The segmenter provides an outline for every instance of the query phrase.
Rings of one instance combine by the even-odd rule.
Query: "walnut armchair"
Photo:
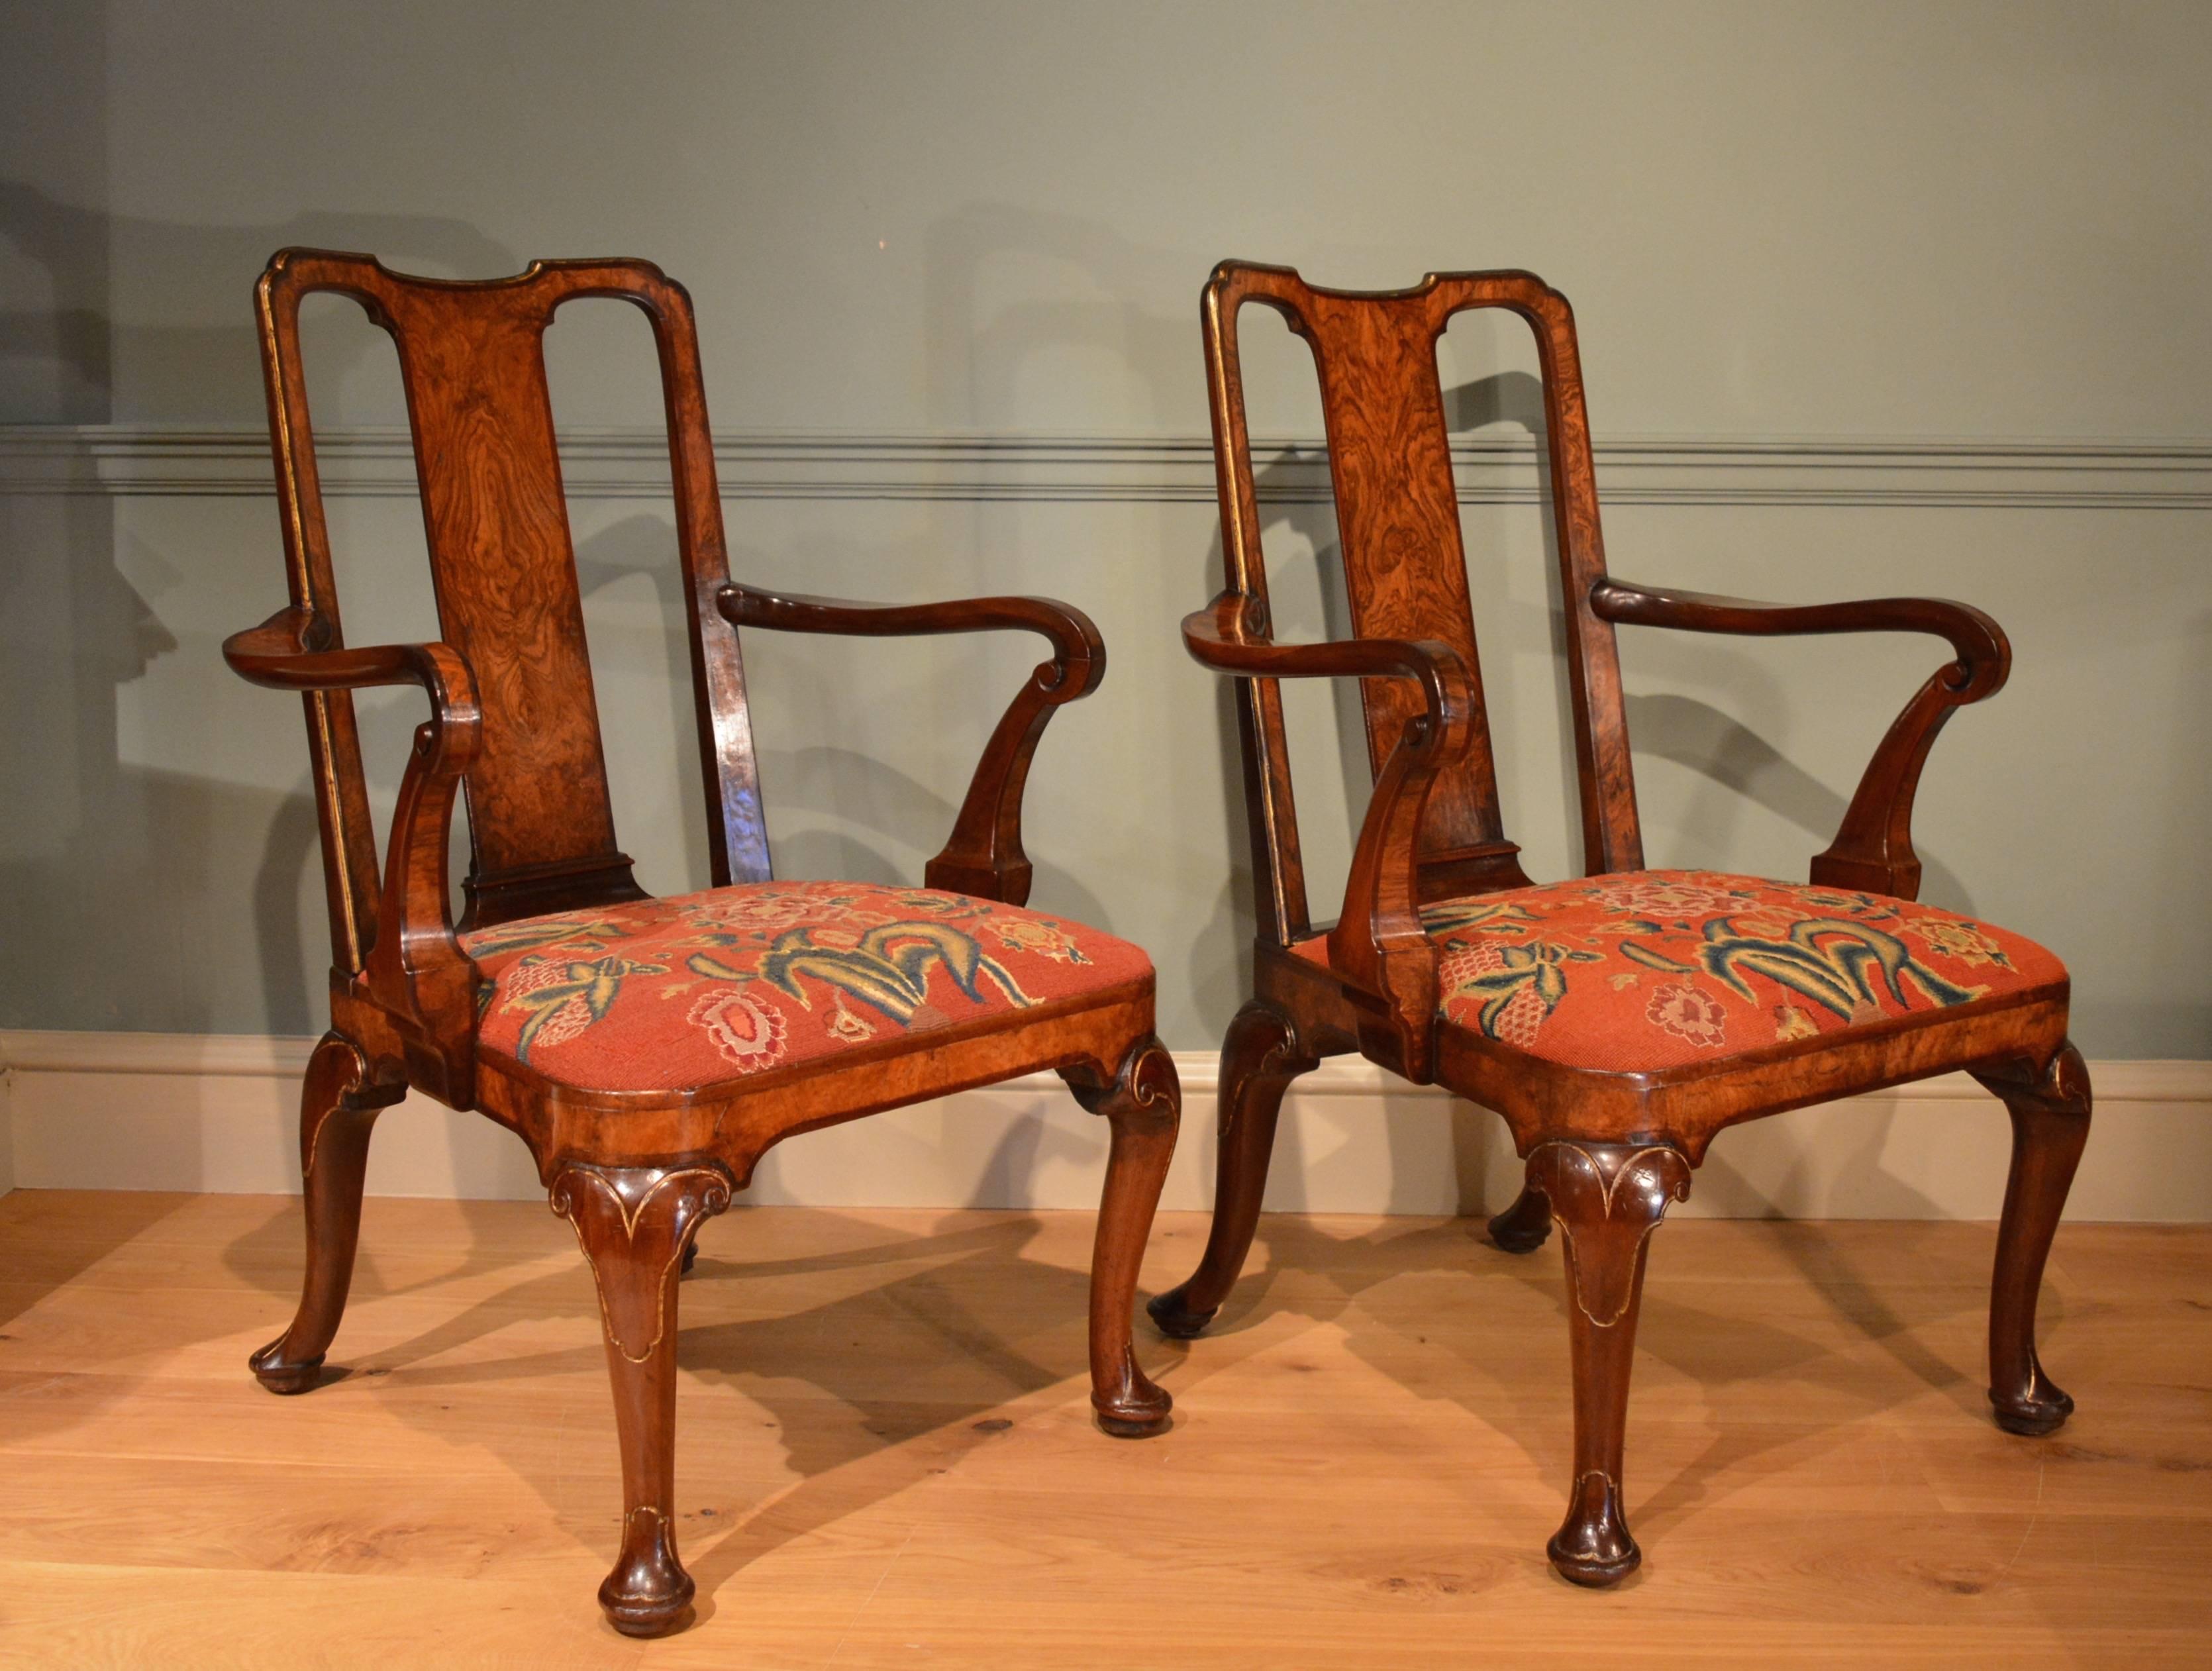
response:
[[[890,608],[781,594],[731,580],[689,295],[647,262],[542,261],[512,280],[448,283],[397,275],[367,256],[289,250],[274,257],[255,292],[292,603],[224,646],[229,665],[252,683],[303,695],[331,911],[332,1022],[307,1072],[301,1117],[307,1240],[304,1295],[290,1329],[251,1359],[270,1390],[297,1394],[314,1385],[343,1309],[357,1238],[371,1123],[410,1088],[508,1126],[530,1146],[556,1212],[571,1220],[598,1286],[624,1477],[619,1557],[599,1597],[616,1629],[647,1636],[680,1626],[695,1591],[673,1538],[677,1284],[702,1220],[728,1207],[764,1151],[787,1135],[1037,1070],[1056,1069],[1112,1132],[1089,1299],[1091,1398],[1101,1426],[1121,1437],[1160,1431],[1171,1403],[1133,1362],[1129,1333],[1137,1267],[1173,1146],[1180,1099],[1171,1060],[1153,1036],[1154,972],[1134,945],[1024,907],[1030,881],[1019,815],[1030,758],[1054,709],[1097,688],[1105,653],[1091,622],[1063,604],[1013,597]],[[649,898],[617,846],[541,345],[555,308],[591,296],[631,302],[649,318],[663,380],[710,841],[712,888],[679,898]],[[919,889],[772,880],[737,633],[739,625],[816,633],[895,635],[1021,629],[1051,646],[991,736],[949,839]],[[407,398],[443,642],[359,648],[343,644],[301,362],[298,308],[317,290],[351,296],[395,339]],[[350,691],[419,684],[431,711],[414,736],[380,874]],[[471,860],[459,920],[452,914],[446,854],[457,792],[466,798]]]
[[[1990,618],[1961,605],[1916,599],[1784,607],[1627,584],[1606,573],[1574,325],[1565,298],[1524,271],[1436,275],[1407,292],[1352,294],[1309,287],[1291,270],[1231,263],[1216,269],[1200,305],[1224,529],[1225,590],[1182,626],[1194,658],[1235,678],[1258,906],[1253,999],[1233,1020],[1222,1051],[1218,1188],[1210,1237],[1196,1273],[1148,1308],[1167,1334],[1196,1336],[1222,1305],[1250,1248],[1285,1089],[1325,1055],[1355,1051],[1416,1083],[1436,1082],[1504,1115],[1527,1167],[1524,1192],[1489,1228],[1500,1248],[1526,1253],[1560,1224],[1567,1269],[1575,1423],[1568,1513],[1547,1553],[1563,1577],[1589,1586],[1615,1583],[1639,1564],[1621,1492],[1627,1387],[1648,1239],[1722,1128],[1737,1122],[1959,1068],[1973,1072],[2011,1111],[2014,1158],[1997,1242],[1990,1325],[1990,1396],[2000,1426],[2026,1435],[2056,1430],[2073,1407],[2038,1364],[2033,1331],[2043,1266],[2090,1122],[2088,1078],[2066,1036],[2069,981],[2057,958],[2021,937],[1915,902],[1921,870],[1909,836],[1914,789],[1932,742],[1952,712],[2002,685],[2010,650]],[[1644,868],[1614,635],[1620,623],[1728,634],[1928,633],[1952,651],[1890,726],[1806,888],[1719,873]],[[1502,307],[1533,327],[1540,363],[1588,880],[1535,885],[1501,823],[1437,360],[1437,339],[1454,313]],[[1237,311],[1248,301],[1274,307],[1313,350],[1321,385],[1352,639],[1310,646],[1273,641],[1237,345]],[[1358,678],[1375,782],[1334,924],[1310,921],[1278,679]]]

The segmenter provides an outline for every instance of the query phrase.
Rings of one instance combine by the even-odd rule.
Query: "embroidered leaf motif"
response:
[[[1432,936],[1468,932],[1481,933],[1518,934],[1534,928],[1538,920],[1525,908],[1516,904],[1486,902],[1477,898],[1446,901],[1424,908],[1420,914],[1424,928]]]
[[[930,975],[940,965],[969,1000],[983,1002],[981,982],[988,978],[1018,1008],[1036,1003],[974,938],[942,922],[904,921],[872,927],[850,946],[819,945],[812,927],[796,928],[781,936],[758,962],[757,976],[811,1006],[799,978],[807,975],[874,1008],[904,1026],[926,1019]],[[688,961],[694,971],[730,979],[735,974],[701,953]]]
[[[1763,937],[1743,933],[1734,918],[1718,918],[1705,926],[1704,942],[1687,962],[1679,961],[1650,948],[1624,941],[1622,953],[1646,967],[1676,974],[1706,972],[1747,1000],[1756,1000],[1746,975],[1760,975],[1848,1020],[1881,1012],[1881,994],[1886,992],[1900,1012],[1914,1007],[1902,984],[1908,981],[1935,1005],[1946,1007],[1968,1001],[1989,990],[1955,986],[1913,958],[1903,941],[1863,921],[1813,918],[1791,925],[1785,937]]]
[[[506,953],[524,951],[558,943],[571,944],[579,951],[603,951],[610,943],[625,937],[627,930],[611,920],[579,921],[571,917],[523,921],[469,934],[466,940],[471,957],[480,959]]]

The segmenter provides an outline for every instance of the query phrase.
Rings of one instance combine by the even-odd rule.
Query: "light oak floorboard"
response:
[[[85,1666],[1180,1666],[1283,1668],[1517,1663],[2202,1665],[2212,1617],[2212,1227],[2065,1226],[2045,1290],[2045,1358],[2081,1407],[2061,1435],[2022,1441],[1988,1421],[1982,1364],[1990,1226],[1683,1222],[1654,1240],[1631,1416],[1628,1502],[1647,1565],[1617,1592],[1575,1591],[1547,1572],[1541,1548],[1560,1511],[1571,1433],[1559,1256],[1501,1254],[1468,1220],[1271,1218],[1215,1334],[1186,1347],[1139,1328],[1141,1355],[1179,1400],[1174,1430],[1144,1443],[1109,1441],[1089,1424],[1082,1322],[1091,1220],[1076,1214],[741,1209],[708,1225],[698,1273],[684,1285],[678,1458],[682,1546],[700,1586],[699,1621],[683,1637],[641,1645],[605,1629],[592,1596],[613,1552],[620,1488],[594,1294],[568,1226],[529,1205],[372,1200],[336,1378],[302,1399],[263,1394],[243,1360],[289,1316],[301,1268],[298,1205],[273,1198],[16,1192],[0,1212],[0,1664]],[[1188,1273],[1204,1220],[1164,1218],[1144,1271],[1147,1293]]]

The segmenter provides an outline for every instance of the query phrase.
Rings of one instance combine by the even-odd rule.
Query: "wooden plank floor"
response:
[[[261,1393],[242,1360],[289,1316],[300,1264],[297,1205],[270,1198],[16,1192],[0,1208],[0,1660],[51,1666],[1077,1666],[1394,1667],[1489,1662],[2203,1664],[2212,1661],[2212,1228],[2065,1227],[2045,1293],[2045,1358],[2082,1407],[2068,1431],[2040,1442],[2002,1436],[1985,1415],[1981,1363],[1986,1226],[1682,1222],[1657,1237],[1640,1341],[1626,1486],[1644,1570],[1615,1593],[1580,1593],[1549,1576],[1540,1550],[1560,1510],[1570,1436],[1559,1255],[1510,1258],[1464,1221],[1273,1218],[1217,1335],[1184,1348],[1141,1331],[1139,1349],[1179,1401],[1176,1426],[1153,1442],[1114,1443],[1090,1426],[1082,1371],[1087,1215],[752,1209],[714,1222],[684,1300],[678,1467],[683,1547],[700,1586],[699,1622],[684,1637],[635,1644],[605,1630],[592,1596],[613,1551],[619,1486],[592,1286],[565,1224],[529,1205],[372,1200],[337,1380],[295,1401]],[[1148,1292],[1188,1271],[1203,1220],[1164,1219],[1145,1271]]]

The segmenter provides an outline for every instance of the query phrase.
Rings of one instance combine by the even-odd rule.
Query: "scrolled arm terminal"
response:
[[[931,886],[1019,905],[1027,900],[1033,872],[1020,840],[1022,802],[1030,764],[1053,709],[1092,693],[1103,678],[1107,659],[1102,637],[1086,614],[1050,599],[1004,596],[905,605],[879,605],[786,593],[732,583],[718,593],[717,604],[725,618],[741,627],[844,635],[898,636],[1007,629],[1028,630],[1046,637],[1054,652],[1016,695],[986,745],[946,845],[926,866],[925,882]]]
[[[1648,587],[1608,578],[1591,588],[1593,612],[1608,622],[1739,635],[1783,635],[1880,631],[1922,633],[1944,638],[1957,659],[1932,674],[1913,696],[1876,747],[1832,845],[1812,860],[1810,877],[1816,884],[1862,889],[1909,899],[1917,897],[1923,869],[1911,840],[1911,814],[1919,777],[1936,738],[1955,708],[1994,695],[2005,683],[2010,666],[2009,641],[1992,617],[1971,606],[1945,599],[1892,598],[1811,605],[1782,605],[1677,590]]]

